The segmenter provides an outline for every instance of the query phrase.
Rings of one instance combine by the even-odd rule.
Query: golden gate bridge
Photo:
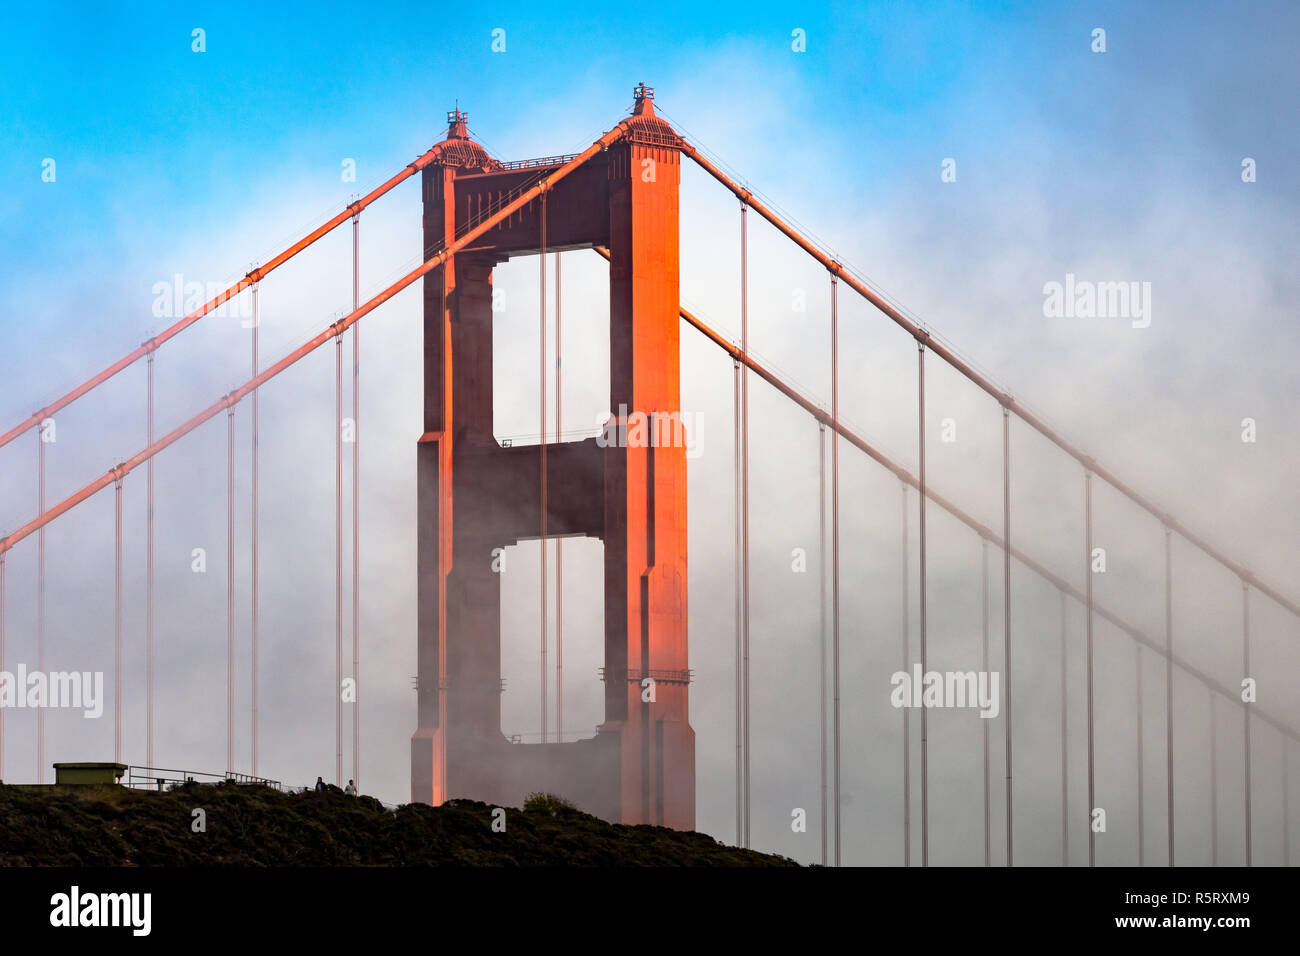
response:
[[[138,362],[147,363],[146,445],[59,502],[47,501],[45,441],[37,440],[35,516],[0,538],[0,672],[5,663],[5,564],[17,547],[36,547],[36,670],[46,663],[46,528],[110,486],[115,496],[114,674],[115,760],[123,757],[123,485],[143,465],[147,489],[145,761],[155,761],[155,458],[205,423],[227,416],[226,773],[236,774],[235,541],[236,408],[247,400],[251,411],[250,656],[245,672],[251,693],[249,772],[259,773],[258,395],[274,377],[332,341],[336,345],[335,416],[343,422],[347,391],[353,429],[351,527],[345,530],[342,431],[335,453],[335,673],[337,686],[361,686],[359,322],[419,280],[423,290],[424,431],[418,438],[418,716],[411,749],[412,801],[437,803],[460,796],[517,805],[530,789],[553,789],[609,820],[694,828],[696,792],[694,737],[688,705],[693,678],[687,640],[686,453],[680,442],[628,441],[632,415],[680,424],[680,330],[687,328],[728,355],[734,365],[734,540],[735,842],[751,845],[751,709],[750,384],[760,380],[813,419],[819,432],[821,861],[841,864],[843,819],[842,512],[841,454],[864,455],[902,484],[903,625],[897,653],[900,671],[929,673],[927,516],[936,507],[970,529],[981,551],[980,673],[1001,663],[1002,741],[982,725],[982,806],[971,812],[971,827],[982,828],[984,865],[1016,863],[1013,653],[1019,645],[1011,620],[1013,571],[1035,577],[1057,592],[1060,604],[1061,855],[1068,862],[1070,821],[1094,823],[1096,808],[1094,629],[1102,621],[1132,641],[1136,664],[1138,860],[1146,863],[1142,653],[1163,662],[1164,812],[1152,819],[1168,838],[1164,862],[1173,865],[1180,798],[1175,779],[1174,674],[1202,685],[1214,716],[1220,706],[1240,710],[1245,863],[1252,863],[1254,751],[1262,727],[1281,740],[1280,820],[1268,820],[1289,865],[1289,751],[1298,729],[1281,711],[1195,664],[1180,648],[1174,624],[1175,539],[1222,567],[1240,584],[1240,679],[1253,688],[1251,607],[1262,600],[1298,617],[1300,606],[1281,589],[1246,568],[1047,424],[856,272],[816,243],[655,111],[653,89],[640,85],[630,114],[580,153],[514,162],[496,160],[470,134],[460,109],[449,113],[447,137],[383,183],[166,329],[0,435],[0,448],[46,428],[55,415]],[[830,402],[821,402],[750,351],[748,219],[759,216],[824,271],[830,297]],[[916,341],[917,468],[908,469],[843,421],[840,399],[840,287]],[[609,263],[610,299],[610,440],[565,440],[561,424],[561,368],[547,362],[547,335],[560,342],[560,255],[592,248]],[[961,375],[1001,410],[1001,523],[988,525],[926,481],[926,369],[935,359]],[[679,183],[684,159],[695,164],[738,202],[740,338],[734,342],[680,302]],[[539,442],[520,446],[494,438],[492,412],[492,272],[497,264],[526,254],[539,257]],[[160,436],[155,429],[154,356],[164,345],[245,292],[252,300],[249,379]],[[1031,540],[1011,540],[1012,421],[1045,438],[1080,468],[1084,479],[1082,587],[1052,569]],[[594,737],[564,741],[561,540],[578,534],[604,541],[604,720]],[[268,365],[258,353],[259,287],[278,268],[350,222],[352,235],[352,310]],[[481,554],[534,537],[541,542],[540,639],[540,742],[524,744],[501,734],[500,578]],[[1148,633],[1093,594],[1094,485],[1118,491],[1163,531],[1163,633]],[[418,175],[422,184],[424,253],[419,265],[364,302],[360,295],[360,221],[366,209],[401,183]],[[929,720],[923,706],[915,718],[902,708],[901,864],[931,862]],[[1070,807],[1066,686],[1066,607],[1072,602],[1085,612],[1087,807]],[[351,706],[353,749],[345,777],[343,695],[335,694],[335,778],[361,780],[360,705]],[[555,661],[548,660],[549,538],[554,538]],[[1211,727],[1211,841],[1217,847],[1217,735]],[[994,852],[991,809],[996,789],[1003,790],[1005,845]],[[990,656],[990,606],[1001,600],[1001,662]],[[45,727],[37,711],[35,778],[44,781]],[[913,648],[908,611],[911,573],[918,583],[917,645]],[[990,554],[1002,564],[1002,595],[990,592]],[[555,306],[548,317],[547,256],[554,257]],[[1088,863],[1096,862],[1097,826],[1088,825]],[[5,708],[0,707],[0,777],[4,776]],[[1005,774],[994,782],[989,757],[999,749]],[[555,417],[548,422],[547,386],[553,372]],[[909,517],[917,519],[916,555],[909,554]],[[913,780],[919,787],[919,819],[913,819]],[[346,567],[342,547],[350,535],[352,562]],[[343,353],[351,338],[351,374]]]

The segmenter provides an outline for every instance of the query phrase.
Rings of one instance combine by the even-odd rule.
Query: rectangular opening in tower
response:
[[[537,444],[541,430],[539,372],[546,369],[545,428],[548,442],[556,442],[556,290],[555,253],[548,253],[546,260],[546,354],[544,367],[539,347],[541,330],[539,258],[535,255],[517,256],[493,269],[493,433],[498,442],[518,445]],[[562,252],[560,282],[561,407],[560,440],[575,441],[594,436],[609,413],[609,264],[591,249]]]
[[[604,718],[604,693],[598,670],[604,666],[604,545],[599,539],[574,536],[547,540],[546,718],[547,742],[568,741],[593,737]],[[540,558],[541,548],[538,538],[526,539],[504,549],[501,582],[501,669],[505,684],[501,709],[501,732],[508,738],[517,738],[520,743],[542,743],[542,660]],[[557,542],[562,542],[562,605],[556,605]],[[561,615],[561,640],[557,646],[557,609]],[[557,692],[562,680],[562,701]]]

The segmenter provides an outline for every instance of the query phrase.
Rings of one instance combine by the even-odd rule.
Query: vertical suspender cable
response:
[[[911,708],[902,708],[902,865],[911,867]],[[907,531],[907,484],[902,486],[902,670],[907,674],[911,674],[911,603],[910,598],[911,590],[907,581],[910,570],[910,563],[907,554],[909,539]]]
[[[742,647],[743,655],[742,678],[743,730],[744,846],[749,848],[751,815],[750,796],[750,682],[749,671],[750,593],[749,536],[748,530],[749,510],[748,381],[748,367],[741,369],[742,525]],[[741,288],[740,297],[742,352],[748,354],[747,291],[747,206],[741,202]]]
[[[342,485],[342,447],[343,407],[342,403],[343,379],[343,340],[341,334],[336,334],[336,414],[335,419],[336,453],[336,675],[334,690],[336,708],[336,786],[343,787],[342,768],[342,708],[343,662],[342,638],[343,628]]]
[[[258,721],[259,699],[258,664],[259,640],[259,589],[260,579],[259,556],[259,390],[254,390],[251,397],[251,512],[250,535],[251,585],[251,633],[250,672],[251,686],[251,774],[257,776],[259,763],[259,734]],[[251,290],[252,307],[251,356],[252,373],[255,378],[259,371],[258,342],[260,316],[259,283],[254,283]]]
[[[1069,799],[1068,776],[1068,700],[1067,677],[1067,596],[1065,590],[1060,590],[1060,680],[1061,774],[1062,809],[1061,813],[1062,865],[1069,866]]]
[[[824,421],[819,423],[819,560],[818,564],[819,582],[819,693],[821,801],[820,805],[821,861],[824,867],[827,862],[827,762],[826,758],[827,736],[826,705],[826,532],[826,428]]]
[[[1166,717],[1166,748],[1168,859],[1170,868],[1175,865],[1174,810],[1173,687],[1172,582],[1171,547],[1172,530],[1166,525],[1165,530],[1165,626],[1166,634],[1165,663]]]
[[[1245,866],[1252,866],[1252,860],[1251,737],[1250,702],[1243,702],[1243,728],[1244,784],[1244,824]],[[1250,671],[1249,584],[1242,580],[1243,635],[1243,679],[1250,679]]]
[[[1012,744],[1011,645],[1011,612],[1010,589],[1011,553],[1009,443],[1009,429],[1010,409],[1004,405],[1003,455],[1004,556],[1004,686],[1006,690],[1005,745],[1006,779],[1006,822],[1007,866],[1014,866],[1013,845],[1013,777]]]
[[[547,647],[547,514],[548,506],[547,483],[547,424],[546,417],[547,387],[546,344],[547,340],[546,277],[546,253],[547,197],[545,193],[540,196],[539,319],[539,378],[540,398],[539,402],[540,520],[540,687],[541,739],[544,744],[548,740]]]
[[[0,672],[4,672],[5,662],[5,579],[6,557],[5,553],[0,553]],[[5,708],[0,708],[0,780],[4,779],[5,740],[4,725]]]
[[[45,673],[46,591],[45,585],[46,543],[45,529],[43,526],[38,532],[37,659],[38,672]],[[39,513],[45,513],[45,447],[47,439],[46,421],[38,430],[38,491]],[[37,738],[36,746],[37,784],[44,784],[44,708],[38,708],[36,712]]]
[[[981,720],[982,733],[983,765],[984,841],[984,867],[991,867],[991,815],[990,782],[990,733],[988,720]],[[988,543],[987,538],[981,537],[982,606],[981,623],[981,671],[987,675],[989,669],[989,600]]]
[[[1089,825],[1089,866],[1095,866],[1095,834],[1091,819],[1096,807],[1095,798],[1094,734],[1093,649],[1092,516],[1091,471],[1085,471],[1085,563],[1087,612],[1086,619],[1087,750],[1087,778]]]
[[[0,672],[4,672],[5,662],[5,579],[6,557],[5,553],[0,553]],[[4,721],[5,708],[0,708],[0,780],[4,780],[5,754],[5,744]]]
[[[1143,750],[1144,746],[1143,733],[1143,686],[1141,645],[1135,641],[1136,697],[1137,773],[1137,819],[1138,841],[1138,867],[1144,866],[1144,769]]]
[[[557,537],[555,542],[556,562],[556,740],[563,743],[563,587],[562,538]],[[555,259],[555,407],[555,434],[557,443],[562,437],[562,370],[561,366],[562,342],[561,265],[561,253],[557,250],[554,255]]]
[[[918,469],[919,541],[919,578],[918,582],[920,659],[922,679],[927,671],[926,582],[926,506],[925,483],[925,415],[924,370],[925,347],[923,341],[918,341],[918,433],[919,465]],[[921,714],[921,845],[922,867],[928,867],[928,728],[927,709],[923,703]]]
[[[734,529],[735,585],[735,618],[734,623],[735,645],[735,757],[736,846],[743,846],[743,721],[742,698],[742,628],[741,511],[742,503],[741,480],[740,421],[741,362],[736,359],[733,363],[733,385],[734,493],[735,511],[733,521]]]
[[[154,708],[154,611],[155,604],[154,531],[154,460],[151,456],[147,465],[146,482],[147,486],[146,543],[146,675],[146,760],[149,767],[154,767],[154,733],[155,729]],[[154,356],[156,350],[151,348],[147,357],[147,422],[148,444],[152,446],[154,439]]]
[[[840,866],[841,859],[840,705],[839,654],[840,632],[839,600],[840,590],[839,457],[838,370],[838,278],[832,272],[831,281],[832,412],[837,431],[831,436],[832,592],[832,659],[833,739],[834,768],[832,777],[834,786],[833,799],[834,806],[835,866]]]
[[[1210,795],[1211,867],[1217,866],[1217,820],[1218,798],[1217,775],[1217,696],[1212,688],[1209,692],[1211,706],[1210,711]]]
[[[1282,751],[1282,818],[1283,840],[1283,867],[1289,866],[1289,849],[1290,845],[1289,822],[1289,740],[1284,734],[1281,741]],[[0,560],[0,615],[2,615],[3,595],[3,564]],[[3,652],[3,624],[0,620],[0,656]],[[0,773],[2,773],[2,762],[3,748],[0,742]]]
[[[360,392],[359,385],[359,340],[360,322],[352,326],[353,365],[352,388],[353,420],[352,529],[352,646],[354,691],[353,706],[353,781],[358,790],[361,785],[360,762],[360,638],[360,561],[359,478],[360,474],[359,453],[360,448],[359,405]],[[353,311],[359,307],[359,211],[353,218]]]
[[[235,405],[232,399],[228,407],[228,452],[227,579],[227,666],[226,670],[227,708],[227,742],[226,769],[228,774],[234,772],[234,739],[234,621],[234,502],[235,460],[234,456],[235,424]]]
[[[115,762],[120,764],[122,760],[122,707],[123,611],[122,512],[122,479],[119,472],[115,482],[115,600],[114,611],[115,633],[114,683],[115,739]]]

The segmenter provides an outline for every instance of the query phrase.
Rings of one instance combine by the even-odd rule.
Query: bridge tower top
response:
[[[468,114],[460,111],[458,105],[454,110],[447,113],[448,127],[446,139],[470,139],[467,128]]]
[[[470,170],[487,170],[499,168],[500,164],[490,156],[482,146],[471,138],[467,126],[468,114],[459,110],[457,102],[456,107],[447,113],[448,126],[445,139],[439,144],[442,148],[439,156],[434,165],[449,167],[459,167]]]
[[[632,115],[641,116],[656,116],[653,104],[654,94],[654,89],[641,82],[634,90],[635,103]]]

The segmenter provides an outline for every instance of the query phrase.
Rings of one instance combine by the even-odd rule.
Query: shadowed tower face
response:
[[[531,791],[553,791],[607,820],[695,828],[694,734],[688,723],[686,460],[680,425],[679,348],[679,139],[653,110],[653,91],[642,86],[625,135],[424,279],[424,433],[418,445],[418,727],[412,739],[412,800],[437,804],[457,796],[517,807]],[[610,260],[610,419],[602,439],[502,447],[493,437],[492,280],[494,266],[514,256],[593,247],[608,248]],[[594,737],[569,743],[513,744],[501,734],[500,575],[492,551],[544,534],[587,535],[604,541],[605,715]],[[447,243],[562,163],[502,164],[469,138],[463,113],[453,112],[441,160],[422,171],[425,250]]]

